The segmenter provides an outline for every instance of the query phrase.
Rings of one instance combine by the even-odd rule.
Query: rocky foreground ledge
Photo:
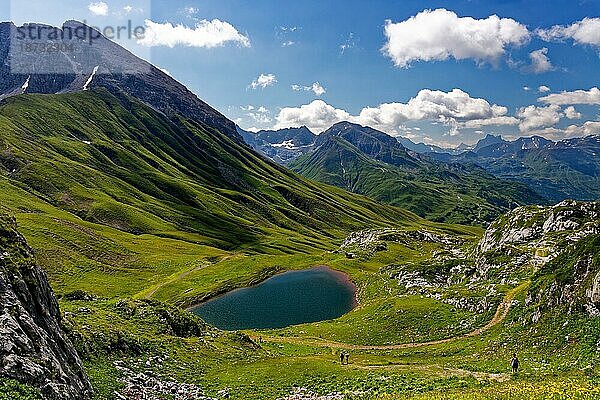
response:
[[[40,390],[45,399],[54,400],[86,400],[92,398],[92,388],[85,374],[80,360],[73,346],[60,326],[60,315],[58,303],[50,287],[45,273],[35,264],[32,251],[22,236],[17,233],[15,220],[0,213],[0,378],[13,379]]]

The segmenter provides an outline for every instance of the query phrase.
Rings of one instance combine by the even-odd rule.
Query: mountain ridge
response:
[[[396,138],[395,140],[407,144],[398,146],[387,138],[384,142],[389,144],[390,148],[396,148],[399,156],[404,148],[412,159],[406,158],[407,162],[434,160],[449,165],[463,165],[465,169],[478,168],[499,179],[524,184],[537,195],[538,201],[554,203],[570,198],[587,201],[600,199],[600,163],[597,155],[600,154],[600,136],[593,134],[578,138],[572,138],[554,141],[539,136],[523,137],[509,142],[498,135],[489,134],[472,146],[463,145],[462,151],[435,147],[426,145],[420,146],[405,138]],[[315,144],[304,148],[300,151],[288,152],[282,164],[294,166],[308,153],[315,150],[330,134],[332,130],[350,123],[342,122],[315,137]],[[257,150],[267,157],[279,162],[278,156],[280,150],[269,145],[268,151]],[[386,160],[367,149],[361,149],[381,161],[394,163],[394,160]],[[282,130],[280,140],[287,138]]]
[[[499,180],[477,167],[469,167],[459,163],[445,163],[433,161],[425,156],[409,151],[392,137],[374,129],[346,122],[337,124],[317,137],[316,148],[290,164],[291,169],[307,177],[350,190],[390,204],[402,207],[439,222],[475,223],[484,224],[515,205],[545,201],[527,190],[523,185]]]
[[[168,115],[179,113],[217,128],[229,136],[241,141],[233,122],[201,100],[183,85],[148,62],[139,58],[82,22],[71,20],[65,22],[61,28],[43,25],[45,27],[62,32],[69,28],[74,29],[82,28],[87,32],[94,32],[94,39],[87,42],[81,38],[73,35],[55,39],[44,37],[33,39],[46,43],[60,45],[75,45],[78,50],[71,53],[62,51],[43,61],[42,65],[51,65],[56,72],[46,71],[36,72],[39,68],[39,55],[28,53],[17,48],[20,38],[18,29],[38,24],[26,24],[20,27],[11,22],[5,22],[0,25],[0,97],[13,94],[30,93],[52,94],[73,92],[96,87],[103,87],[115,94],[124,91]],[[20,90],[26,83],[27,88]]]
[[[429,157],[447,162],[456,162],[468,165],[477,165],[497,177],[519,181],[526,184],[535,192],[553,202],[559,202],[563,200],[572,198],[578,200],[596,200],[600,198],[600,138],[597,134],[578,138],[565,139],[556,142],[537,136],[526,138],[520,138],[511,142],[504,141],[485,146],[476,151],[471,151],[458,155],[427,153]]]

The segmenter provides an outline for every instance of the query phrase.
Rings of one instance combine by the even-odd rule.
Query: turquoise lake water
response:
[[[352,310],[356,305],[356,287],[345,274],[322,266],[306,270],[286,272],[275,276],[255,286],[235,290],[195,307],[191,310],[210,324],[224,330],[261,329],[283,328],[288,326],[337,318]]]

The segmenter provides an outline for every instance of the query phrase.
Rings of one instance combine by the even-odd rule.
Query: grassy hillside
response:
[[[3,209],[16,215],[23,231],[37,251],[40,262],[49,272],[58,292],[83,288],[105,296],[161,291],[165,280],[179,281],[178,276],[200,268],[207,271],[232,252],[250,254],[304,254],[329,249],[350,231],[377,226],[421,224],[421,220],[411,213],[302,178],[262,158],[245,146],[209,127],[183,118],[170,119],[126,95],[118,98],[101,89],[96,91],[59,95],[23,95],[6,100],[0,106],[0,204]],[[235,265],[236,273],[225,273],[233,282],[212,282],[214,287],[237,285],[261,274],[261,267]]]
[[[215,399],[282,399],[299,387],[323,396],[335,392],[347,399],[389,399],[410,396],[472,396],[527,387],[530,395],[516,398],[541,398],[552,385],[593,398],[597,380],[597,321],[580,312],[569,316],[544,314],[538,322],[531,320],[537,308],[527,300],[531,288],[552,288],[552,271],[535,275],[535,264],[519,265],[521,253],[508,251],[501,257],[508,274],[479,274],[478,242],[483,233],[480,228],[429,222],[410,213],[328,185],[313,183],[262,159],[249,149],[214,130],[182,118],[172,120],[130,98],[117,98],[102,90],[68,95],[29,95],[12,98],[0,105],[0,210],[15,215],[21,231],[27,238],[60,298],[64,326],[82,356],[95,390],[95,399],[118,399],[117,392],[136,399],[136,387],[159,391],[157,398],[173,398],[171,390],[198,391]],[[358,287],[358,308],[338,319],[271,331],[221,333],[181,309],[229,290],[261,281],[280,271],[305,268],[323,264],[347,273]],[[0,381],[0,394],[19,399],[36,399],[35,391],[12,382]],[[515,349],[523,359],[522,373],[509,375],[506,364]],[[552,211],[544,209],[542,218],[519,218],[519,228],[543,225]],[[351,365],[339,365],[339,350],[349,348]],[[486,263],[499,261],[486,252]],[[503,218],[495,226],[506,225]]]
[[[255,243],[275,228],[310,236],[330,235],[327,228],[345,229],[392,219],[400,221],[415,218],[409,214],[395,209],[382,207],[373,202],[313,184],[271,163],[267,163],[253,152],[211,128],[182,118],[171,120],[132,99],[124,98],[118,99],[102,90],[92,93],[81,93],[57,96],[29,95],[10,99],[0,107],[0,142],[2,170],[10,180],[47,201],[88,221],[100,223],[134,234],[159,233],[164,236],[186,235],[186,240],[206,243],[225,248],[232,248]]]

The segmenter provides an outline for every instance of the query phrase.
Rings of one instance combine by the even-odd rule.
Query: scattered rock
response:
[[[296,387],[292,390],[291,394],[285,397],[277,399],[280,400],[343,400],[347,397],[339,393],[332,393],[327,395],[321,396],[305,388]]]
[[[121,383],[125,386],[120,390],[114,393],[116,398],[124,400],[162,400],[166,398],[177,400],[218,400],[207,396],[199,386],[191,384],[177,382],[172,380],[166,380],[160,379],[154,376],[149,372],[136,372],[125,366],[125,362],[117,361],[112,364],[122,373]],[[147,367],[153,364],[148,360],[145,364]],[[221,396],[221,398],[229,398],[228,390],[226,390],[227,397]],[[156,358],[155,361],[160,361]]]

